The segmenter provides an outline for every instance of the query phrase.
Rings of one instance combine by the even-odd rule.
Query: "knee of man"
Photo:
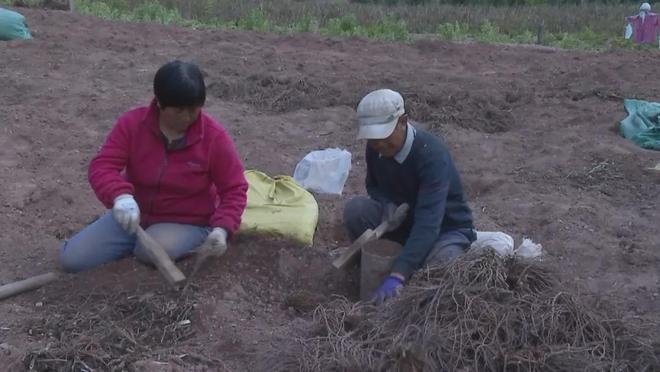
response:
[[[344,204],[343,219],[347,225],[351,223],[355,221],[359,221],[362,213],[367,205],[368,199],[364,197],[357,196],[350,199]]]
[[[432,251],[427,258],[426,263],[429,265],[445,264],[465,253],[466,251],[465,247],[458,245],[448,245]]]

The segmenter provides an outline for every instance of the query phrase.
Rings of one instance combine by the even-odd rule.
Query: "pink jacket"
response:
[[[246,205],[248,184],[244,176],[244,168],[232,140],[224,127],[203,111],[195,122],[187,130],[185,147],[174,150],[167,150],[158,125],[158,110],[154,101],[151,105],[134,109],[121,115],[101,148],[90,164],[88,175],[91,186],[99,199],[107,208],[112,208],[115,197],[125,193],[133,194],[141,210],[141,225],[146,226],[160,222],[172,222],[224,228],[231,234],[238,229]]]
[[[657,43],[657,34],[660,33],[660,27],[658,15],[650,12],[645,15],[643,22],[640,15],[631,16],[626,18],[633,26],[634,34],[634,40],[638,43]]]

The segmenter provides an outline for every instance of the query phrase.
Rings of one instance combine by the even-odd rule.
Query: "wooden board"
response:
[[[331,263],[335,268],[340,269],[346,268],[356,262],[359,255],[364,244],[372,240],[380,239],[390,226],[396,228],[403,222],[408,212],[409,208],[408,204],[404,203],[397,207],[393,217],[392,221],[384,221],[378,226],[374,230],[368,229],[357,239],[337,258]]]
[[[361,250],[362,245],[371,240],[375,239],[375,230],[368,229],[357,239],[337,258],[331,262],[333,266],[338,269],[342,269],[349,266],[354,263],[355,263]]]
[[[0,300],[28,291],[37,289],[58,279],[59,275],[54,272],[48,272],[50,273],[43,274],[29,278],[24,280],[18,281],[0,286]]]
[[[185,276],[175,265],[163,248],[140,227],[138,227],[137,234],[139,241],[145,249],[152,262],[169,283],[174,286],[177,286],[181,284],[186,280]]]

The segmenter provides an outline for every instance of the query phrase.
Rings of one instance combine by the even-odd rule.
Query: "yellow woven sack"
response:
[[[312,194],[300,186],[291,176],[277,176],[273,178],[259,171],[253,170],[246,170],[245,175],[249,184],[247,205],[242,217],[242,221],[239,231],[251,231],[277,233],[310,246],[312,245],[319,214],[317,203]]]

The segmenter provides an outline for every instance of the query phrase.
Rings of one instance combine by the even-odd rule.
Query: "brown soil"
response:
[[[363,194],[364,163],[363,144],[354,141],[353,109],[361,96],[374,88],[389,87],[404,93],[412,117],[434,132],[445,137],[459,166],[479,230],[500,230],[541,243],[561,278],[606,298],[627,317],[641,316],[660,322],[659,274],[660,178],[644,169],[660,162],[660,153],[638,148],[618,135],[615,124],[624,117],[622,97],[660,101],[658,51],[572,52],[547,48],[424,41],[406,44],[359,39],[334,39],[311,35],[279,35],[112,22],[65,12],[23,9],[36,39],[7,42],[0,49],[0,165],[0,224],[4,231],[0,238],[0,284],[50,271],[56,266],[58,244],[103,211],[87,184],[86,165],[121,112],[150,100],[153,72],[173,57],[195,59],[204,69],[209,89],[208,110],[229,128],[247,167],[259,169],[271,175],[292,174],[296,163],[311,150],[339,146],[353,152],[353,166],[343,197],[319,196],[320,220],[313,249],[296,247],[280,239],[243,236],[231,246],[229,254],[201,270],[192,289],[194,334],[173,347],[223,362],[223,369],[254,370],[260,352],[306,326],[312,304],[339,294],[357,298],[356,280],[331,271],[328,252],[347,243],[341,224],[341,205],[350,195]],[[67,315],[73,306],[87,311],[91,305],[83,300],[99,294],[135,296],[167,290],[158,273],[129,259],[72,277],[33,292],[0,303],[0,369],[23,370],[25,354],[53,343],[53,335],[29,332],[35,320]],[[144,370],[219,370],[202,357],[177,364],[163,356],[157,359],[169,364],[137,363]],[[188,274],[192,263],[184,260],[180,266]]]

